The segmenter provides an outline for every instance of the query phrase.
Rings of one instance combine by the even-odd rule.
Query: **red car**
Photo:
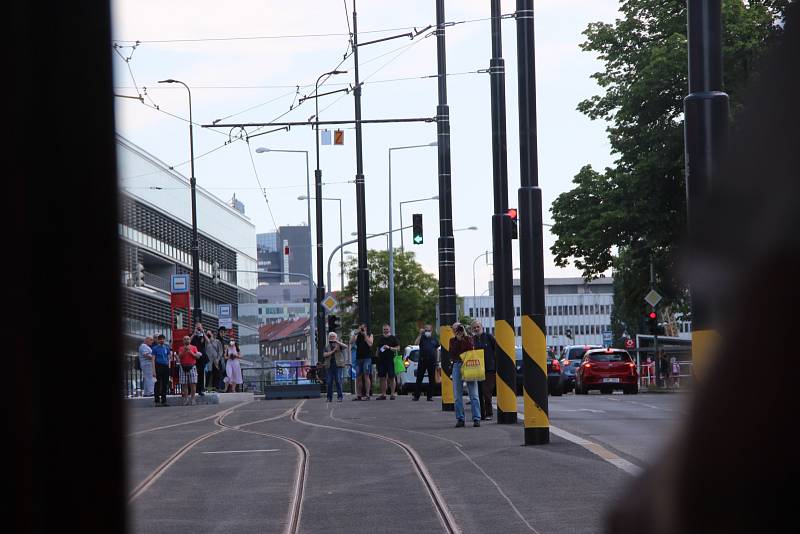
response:
[[[576,377],[575,394],[585,394],[592,389],[599,389],[601,393],[608,394],[617,389],[621,389],[624,394],[638,394],[638,374],[635,363],[627,351],[621,349],[607,348],[590,350],[585,353],[581,363],[575,373]]]

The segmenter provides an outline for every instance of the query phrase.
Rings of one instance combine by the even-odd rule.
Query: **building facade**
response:
[[[260,347],[261,357],[267,366],[278,360],[304,360],[308,358],[310,330],[308,317],[279,322],[259,327]]]
[[[120,216],[121,280],[123,287],[122,312],[124,351],[133,353],[146,335],[164,334],[171,341],[170,279],[173,274],[192,273],[191,243],[192,237],[190,192],[189,180],[129,141],[117,136],[117,148],[120,183]],[[234,330],[245,360],[254,361],[259,358],[259,340],[256,317],[240,311],[256,303],[256,273],[255,226],[246,216],[200,187],[196,187],[196,196],[200,269],[200,286],[203,323],[206,328],[216,329],[219,323],[218,305],[232,304]],[[216,284],[212,280],[214,264],[220,267],[220,282]],[[239,246],[244,243],[253,243],[253,247]]]
[[[311,276],[310,268],[311,246],[309,227],[304,225],[296,226],[282,226],[275,232],[264,233],[256,235],[258,268],[263,271],[271,271],[267,273],[259,273],[258,278],[259,283],[286,281],[286,277],[271,273],[298,273]],[[299,277],[290,277],[289,280],[294,281],[299,280]]]
[[[572,344],[603,344],[603,332],[611,332],[611,315],[613,308],[613,277],[604,277],[587,282],[582,278],[545,278],[546,345],[557,350]],[[463,313],[480,321],[488,333],[495,333],[493,285],[490,281],[488,296],[465,296]],[[515,344],[521,347],[521,332],[520,285],[519,280],[515,278],[513,288]]]

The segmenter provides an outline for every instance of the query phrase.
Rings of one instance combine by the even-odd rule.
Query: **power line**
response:
[[[275,229],[277,230],[279,228],[275,220],[269,201],[266,191],[261,184],[260,180],[252,153],[251,146],[250,148],[249,140],[246,140],[246,146],[248,154],[252,164],[252,166],[256,180],[261,190],[266,204]]]

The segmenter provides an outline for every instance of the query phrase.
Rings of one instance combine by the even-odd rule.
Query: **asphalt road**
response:
[[[609,395],[592,392],[587,395],[566,394],[560,397],[549,396],[549,413],[551,425],[604,446],[633,463],[642,467],[649,465],[655,460],[662,448],[668,446],[670,436],[676,431],[684,417],[690,397],[689,393],[654,393],[634,395],[624,395],[619,392]],[[523,413],[522,397],[518,399],[518,412]]]

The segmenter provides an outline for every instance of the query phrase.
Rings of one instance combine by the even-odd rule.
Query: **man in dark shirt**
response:
[[[352,400],[370,400],[371,396],[371,372],[373,337],[369,332],[366,324],[361,324],[356,332],[351,337],[350,343],[356,345],[356,397]]]
[[[376,400],[385,400],[388,386],[391,401],[395,399],[396,377],[394,369],[394,357],[396,352],[400,350],[398,338],[392,334],[390,325],[386,324],[382,328],[382,335],[378,336],[376,345],[377,349],[376,355],[377,359],[378,374],[380,381],[381,394]]]
[[[419,400],[421,387],[425,374],[427,371],[428,379],[427,401],[432,401],[435,380],[436,358],[437,351],[439,344],[432,333],[432,326],[428,324],[421,329],[418,336],[414,342],[419,348],[419,359],[416,374],[416,388],[413,398],[414,402]]]
[[[207,341],[205,332],[201,323],[197,322],[194,334],[189,343],[194,346],[201,355],[197,360],[195,365],[197,373],[197,393],[200,397],[204,396],[205,384],[205,367],[209,360],[209,359],[206,353],[206,343]]]
[[[483,326],[478,320],[474,320],[471,325],[474,345],[475,349],[484,349],[485,380],[479,382],[479,395],[482,420],[491,420],[493,416],[492,396],[496,381],[495,352],[497,345],[494,337],[484,331]]]

